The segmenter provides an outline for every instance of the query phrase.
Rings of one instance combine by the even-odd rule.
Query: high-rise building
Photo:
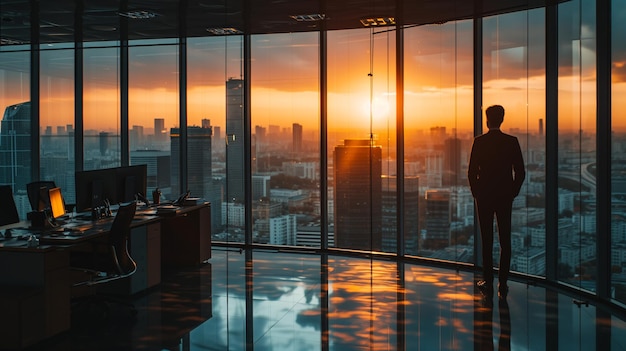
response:
[[[386,252],[396,252],[397,246],[397,177],[382,175],[382,249]],[[415,176],[411,177],[405,177],[404,182],[404,249],[406,254],[417,255],[419,235],[419,214],[418,210],[419,198],[419,178]]]
[[[255,127],[255,133],[257,145],[262,145],[266,143],[266,128],[258,125],[256,126]]]
[[[210,194],[210,185],[212,182],[211,136],[212,132],[211,128],[204,128],[196,126],[187,126],[187,167],[188,177],[187,181],[188,189],[180,189],[179,169],[180,165],[180,128],[171,128],[170,134],[171,142],[171,172],[172,190],[173,194],[181,193],[187,190],[191,191],[192,196],[202,197],[207,198]]]
[[[432,189],[434,190],[427,190],[425,194],[426,210],[426,232],[424,240],[424,248],[429,249],[439,249],[448,246],[450,242],[451,216],[451,196],[450,191],[446,190]]]
[[[293,152],[298,153],[302,151],[302,146],[303,130],[302,125],[301,125],[297,123],[293,123],[292,128],[292,132],[293,146],[292,150]]]
[[[336,146],[334,150],[334,177],[335,185],[334,189],[335,209],[335,239],[337,247],[343,248],[380,251],[382,247],[382,186],[381,182],[382,164],[382,147],[373,145],[372,141],[368,139],[346,139],[343,145]]]
[[[139,125],[133,125],[129,132],[130,136],[129,141],[130,145],[130,149],[131,151],[141,149],[143,144],[144,144],[144,127]]]
[[[31,106],[30,101],[6,107],[0,126],[0,184],[7,184],[11,185],[14,192],[26,189],[26,184],[31,180],[31,151],[30,134]]]
[[[171,195],[171,171],[170,166],[171,156],[169,152],[157,150],[135,150],[130,152],[130,164],[135,165],[146,164],[147,168],[147,195],[150,200],[151,198],[151,193],[155,188],[159,188],[165,196]]]
[[[108,148],[109,138],[109,133],[107,132],[100,132],[99,135],[99,146],[100,154],[101,156],[105,156],[107,152]]]
[[[226,202],[242,202],[244,199],[244,113],[243,105],[244,91],[244,80],[231,78],[226,83],[226,137],[227,139],[226,162],[227,186],[225,190]]]
[[[452,138],[448,138],[444,141],[443,170],[442,182],[444,187],[447,186],[453,186],[458,185],[465,181],[466,174],[461,171],[461,139],[454,137]]]
[[[163,118],[155,118],[154,121],[154,137],[155,141],[160,142],[164,141],[166,136],[165,123]]]

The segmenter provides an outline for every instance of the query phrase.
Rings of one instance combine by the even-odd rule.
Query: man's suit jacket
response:
[[[478,200],[508,199],[513,200],[519,193],[525,177],[525,168],[520,146],[517,138],[495,129],[475,138],[472,148],[468,170],[468,177],[472,195]]]

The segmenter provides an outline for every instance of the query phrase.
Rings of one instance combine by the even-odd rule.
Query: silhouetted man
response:
[[[504,118],[504,108],[498,104],[487,108],[486,112],[488,132],[475,138],[472,148],[468,171],[468,175],[471,191],[476,203],[482,241],[483,279],[477,283],[481,291],[489,297],[493,295],[493,226],[494,214],[497,222],[500,246],[500,257],[498,294],[499,298],[506,298],[508,291],[507,279],[509,274],[511,255],[511,224],[512,204],[514,199],[519,193],[525,177],[525,168],[520,146],[516,137],[501,132],[500,127]]]

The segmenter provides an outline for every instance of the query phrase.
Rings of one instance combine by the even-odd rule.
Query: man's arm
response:
[[[477,161],[476,152],[476,143],[475,140],[472,146],[468,168],[468,179],[470,187],[473,197],[476,197],[477,183],[479,170],[479,166]]]
[[[513,194],[515,198],[519,193],[522,185],[525,179],[526,172],[525,171],[525,167],[520,145],[518,140],[519,139],[515,138],[515,143],[513,156],[512,163],[514,174],[514,179],[513,188],[514,191]]]

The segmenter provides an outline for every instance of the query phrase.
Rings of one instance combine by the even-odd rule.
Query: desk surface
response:
[[[113,221],[114,217],[100,219],[95,221],[87,220],[88,216],[85,214],[79,214],[74,219],[66,218],[61,219],[62,224],[58,228],[46,229],[30,228],[30,222],[26,221],[4,226],[0,226],[0,231],[3,235],[7,229],[11,230],[12,238],[8,238],[0,237],[0,250],[23,250],[27,249],[34,250],[47,250],[53,248],[54,245],[69,245],[76,244],[108,234]],[[154,221],[159,221],[162,216],[178,216],[205,206],[209,206],[209,202],[197,205],[176,207],[171,211],[164,212],[159,211],[159,207],[138,207],[134,218],[130,228],[135,227],[142,226]],[[33,235],[38,238],[40,244],[37,248],[29,246],[28,238]]]

